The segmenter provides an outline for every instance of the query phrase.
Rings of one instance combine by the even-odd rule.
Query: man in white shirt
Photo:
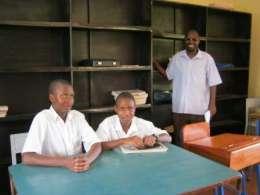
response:
[[[97,130],[97,134],[101,140],[103,149],[107,150],[116,148],[123,145],[131,145],[135,147],[140,149],[146,147],[146,146],[151,147],[158,141],[163,142],[171,142],[171,138],[165,130],[162,130],[154,126],[152,122],[136,117],[135,114],[136,107],[134,97],[130,93],[124,92],[117,96],[114,109],[116,113],[116,115],[108,117],[101,122]]]
[[[173,136],[175,144],[182,145],[182,127],[187,124],[197,122],[204,121],[204,114],[209,110],[212,117],[216,112],[216,106],[215,102],[216,96],[216,86],[222,83],[221,79],[213,58],[206,52],[199,50],[200,37],[196,30],[190,30],[185,37],[185,50],[179,52],[172,57],[169,62],[166,71],[156,60],[154,63],[155,68],[164,76],[168,78],[168,80],[172,80],[172,103],[173,121],[174,131]]]
[[[83,114],[75,110],[71,110],[74,103],[74,92],[73,88],[69,82],[64,80],[54,80],[49,87],[49,99],[51,103],[51,107],[40,112],[35,116],[32,123],[22,151],[22,163],[30,165],[57,166],[67,168],[75,172],[82,172],[88,170],[92,162],[98,157],[101,152],[101,146],[100,141],[95,133],[86,120]],[[87,153],[82,153],[82,143],[83,143],[84,148]]]

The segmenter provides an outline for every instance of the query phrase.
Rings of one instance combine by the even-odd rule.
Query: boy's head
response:
[[[132,120],[135,115],[136,106],[134,97],[129,93],[127,92],[123,92],[117,96],[114,109],[117,114],[119,118],[121,123],[126,124],[132,123],[131,122]]]
[[[69,111],[70,111],[74,103],[74,91],[72,86],[68,81],[58,79],[60,80],[55,80],[50,83],[49,88],[49,99],[55,111],[59,114],[65,114]]]

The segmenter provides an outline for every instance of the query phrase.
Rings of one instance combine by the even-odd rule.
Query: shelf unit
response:
[[[201,40],[200,49],[206,51],[212,55],[215,60],[217,65],[230,65],[224,68],[219,67],[220,74],[223,81],[222,85],[218,86],[217,93],[217,107],[218,111],[211,124],[212,134],[229,131],[230,132],[243,133],[245,118],[245,100],[247,96],[250,47],[251,14],[249,13],[225,10],[188,4],[177,3],[165,0],[154,0],[152,10],[153,47],[153,58],[156,58],[162,65],[166,67],[168,63],[168,59],[177,52],[184,49],[184,35],[190,29],[197,29],[201,36]],[[157,121],[160,126],[167,126],[172,123],[171,104],[168,102],[162,105],[155,102],[154,105],[153,119]],[[171,86],[170,82],[159,76],[154,76],[158,73],[154,73],[153,84],[154,90],[161,89],[166,90],[170,90]],[[165,116],[168,116],[166,120]]]
[[[151,0],[145,0],[80,0],[48,1],[44,0],[23,2],[16,0],[11,1],[1,0],[0,15],[0,49],[2,56],[0,60],[0,104],[9,106],[8,116],[0,119],[0,131],[1,141],[0,156],[4,160],[0,160],[0,170],[7,170],[7,166],[10,165],[10,151],[9,134],[16,132],[28,131],[32,119],[37,112],[49,107],[48,96],[48,85],[53,79],[61,78],[72,82],[75,92],[75,109],[79,110],[85,114],[90,125],[95,129],[104,117],[112,114],[114,101],[110,91],[114,90],[139,89],[144,90],[150,95],[146,104],[137,107],[137,115],[150,119],[152,100],[152,68],[151,63],[152,59],[151,46],[152,33],[151,24]],[[79,62],[87,59],[115,59],[120,62],[120,66],[110,67],[100,67],[78,66]],[[1,186],[9,186],[6,178],[6,184],[0,183]]]

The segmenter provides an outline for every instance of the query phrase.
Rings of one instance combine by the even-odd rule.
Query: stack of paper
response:
[[[149,94],[145,92],[145,91],[137,89],[133,89],[135,90],[128,90],[112,91],[111,93],[114,97],[115,100],[119,94],[123,92],[128,92],[132,94],[135,100],[137,106],[138,105],[145,104],[147,100],[148,95]]]

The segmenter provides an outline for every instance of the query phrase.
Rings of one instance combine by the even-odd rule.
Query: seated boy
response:
[[[74,103],[74,91],[70,83],[64,80],[54,80],[49,87],[49,99],[51,103],[50,108],[42,111],[35,116],[32,123],[22,151],[22,163],[30,165],[55,166],[64,167],[76,172],[82,172],[88,170],[91,164],[98,156],[101,152],[101,146],[100,141],[95,133],[86,120],[83,114],[75,110],[71,110]],[[82,142],[87,153],[85,154],[82,153]]]
[[[96,133],[102,141],[102,145],[103,149],[107,150],[116,148],[123,145],[131,145],[137,148],[141,149],[145,147],[152,147],[157,141],[164,142],[171,142],[171,138],[165,130],[162,130],[154,126],[153,123],[135,116],[135,112],[136,108],[135,101],[134,97],[129,93],[123,91],[116,99],[115,105],[114,109],[117,114],[106,118],[100,123]]]

